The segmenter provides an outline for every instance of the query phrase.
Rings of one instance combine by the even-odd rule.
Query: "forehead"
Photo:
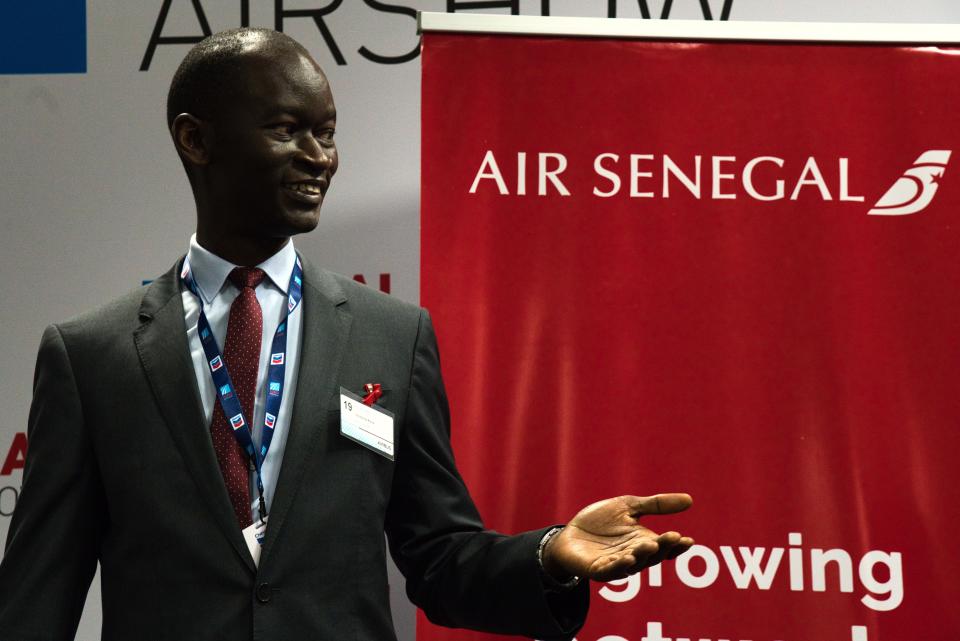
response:
[[[269,52],[252,52],[243,56],[235,77],[235,98],[228,107],[229,111],[244,112],[255,117],[264,117],[280,111],[308,111],[320,116],[333,117],[335,112],[332,94],[327,80],[317,63],[304,53],[293,51]]]

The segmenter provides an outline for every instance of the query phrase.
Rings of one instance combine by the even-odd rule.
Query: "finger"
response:
[[[588,577],[596,581],[609,581],[623,578],[636,573],[646,567],[647,559],[658,552],[658,546],[654,540],[650,539],[644,541],[639,545],[631,550],[604,557],[593,564],[588,571]]]
[[[693,539],[689,537],[682,537],[671,549],[667,556],[668,559],[671,560],[676,558],[690,549],[695,543]]]
[[[657,552],[648,556],[644,563],[644,567],[650,567],[658,564],[667,558],[673,549],[683,537],[677,532],[670,531],[659,535],[656,539],[658,547]]]
[[[666,545],[671,547],[677,543],[682,539],[682,535],[678,532],[670,531],[661,534],[657,537],[657,541],[660,546]]]
[[[635,572],[636,559],[629,554],[625,554],[606,558],[600,563],[592,567],[588,575],[591,580],[605,582],[623,578]]]
[[[649,564],[650,560],[660,553],[660,548],[658,542],[654,539],[644,539],[639,542],[633,547],[625,551],[621,555],[622,563],[618,564],[624,571],[624,576],[640,571]]]
[[[638,516],[654,514],[669,514],[684,511],[692,505],[693,501],[690,495],[683,493],[668,493],[655,495],[648,497],[629,496],[624,497],[628,507],[631,511],[631,516]]]
[[[633,563],[629,570],[628,574],[632,574],[639,571],[648,566],[653,562],[653,564],[657,563],[652,560],[662,553],[659,542],[655,539],[644,539],[637,546],[632,548],[629,553],[633,558]]]

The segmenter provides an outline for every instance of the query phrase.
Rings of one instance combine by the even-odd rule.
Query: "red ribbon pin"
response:
[[[365,405],[372,406],[382,395],[381,383],[368,383],[364,385],[363,389],[366,395],[362,400]]]

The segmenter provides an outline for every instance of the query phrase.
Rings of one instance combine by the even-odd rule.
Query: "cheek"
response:
[[[242,156],[238,154],[232,161],[231,170],[228,175],[231,189],[243,198],[258,198],[267,197],[267,195],[279,181],[278,177],[282,172],[281,168],[269,158],[262,155],[250,154]]]
[[[292,142],[257,139],[246,144],[239,145],[234,158],[236,163],[244,167],[243,171],[249,175],[268,174],[279,170],[296,151],[296,145]]]
[[[331,160],[330,165],[329,172],[331,176],[336,173],[339,165],[339,157],[337,149],[335,147],[330,153]]]

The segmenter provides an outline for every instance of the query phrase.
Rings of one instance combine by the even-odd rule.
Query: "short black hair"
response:
[[[309,56],[305,48],[292,38],[281,32],[262,28],[241,28],[219,32],[204,39],[191,48],[175,72],[168,93],[166,110],[168,127],[172,126],[174,120],[180,113],[189,113],[201,119],[212,119],[238,86],[238,73],[241,69],[244,57],[250,54],[250,44],[255,41],[257,51],[267,55],[288,51],[294,51]]]

